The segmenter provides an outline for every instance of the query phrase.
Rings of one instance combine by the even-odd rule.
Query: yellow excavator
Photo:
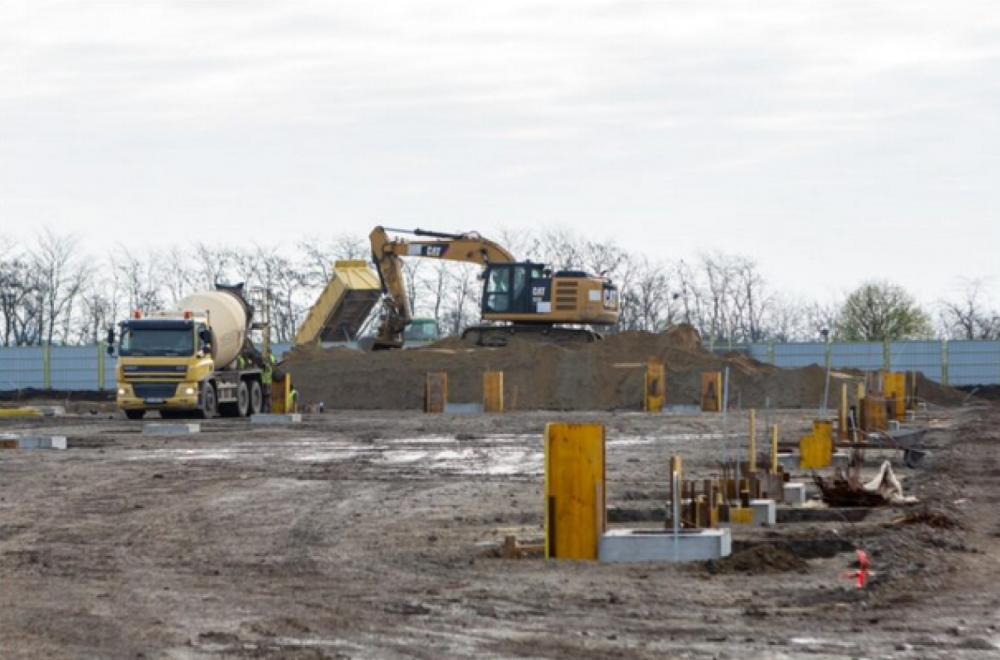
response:
[[[403,335],[412,317],[400,258],[417,257],[473,263],[484,266],[481,317],[486,324],[468,328],[463,333],[463,338],[473,336],[480,345],[504,345],[508,337],[521,333],[535,333],[557,341],[600,339],[600,335],[590,329],[570,326],[611,325],[617,322],[619,315],[618,289],[609,279],[574,270],[552,272],[543,264],[526,261],[520,262],[504,247],[473,232],[457,234],[420,230],[391,229],[379,226],[370,233],[372,256],[379,278],[383,295],[384,311],[372,350],[402,348]]]

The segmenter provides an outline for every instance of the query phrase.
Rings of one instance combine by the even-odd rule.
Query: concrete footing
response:
[[[200,423],[146,423],[143,427],[142,435],[184,435],[200,433]]]
[[[251,424],[296,424],[302,422],[302,415],[298,413],[292,413],[288,414],[256,414],[251,417]]]
[[[445,404],[444,411],[445,414],[479,414],[483,413],[483,403],[449,403]]]
[[[663,413],[666,415],[673,416],[700,415],[702,411],[700,405],[682,404],[670,404],[664,406]]]
[[[784,484],[783,494],[783,503],[787,505],[798,506],[804,505],[807,499],[806,494],[806,488],[804,483],[791,482]]]
[[[778,457],[778,462],[785,472],[795,471],[800,469],[800,456],[797,454],[789,452],[779,452]]]
[[[753,526],[769,526],[777,524],[776,503],[774,500],[766,499],[752,499],[750,502],[750,507],[753,513]]]
[[[9,449],[67,449],[67,438],[64,436],[40,436],[36,435],[26,436],[10,434],[0,435],[0,448]]]
[[[599,558],[601,562],[644,562],[651,561],[674,562],[702,561],[722,558],[730,555],[732,550],[731,534],[729,529],[682,530],[676,536],[670,531],[629,529],[631,530],[611,530],[601,536],[599,546]]]
[[[850,457],[848,452],[844,451],[835,451],[832,456],[830,468],[838,468],[845,470],[849,467]]]

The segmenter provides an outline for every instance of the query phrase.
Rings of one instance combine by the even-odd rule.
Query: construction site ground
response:
[[[607,423],[608,497],[614,520],[663,505],[669,456],[682,455],[688,476],[709,476],[736,443],[728,434],[746,430],[744,415],[697,415],[673,417],[632,412],[519,412],[500,415],[448,416],[386,411],[336,411],[287,427],[256,426],[244,420],[211,420],[190,438],[142,436],[142,424],[99,414],[3,422],[3,432],[36,431],[68,436],[69,450],[5,450],[0,457],[0,636],[6,660],[122,658],[601,658],[997,658],[1000,652],[1000,406],[979,405],[936,409],[924,419],[932,452],[917,471],[893,463],[906,488],[934,513],[926,523],[902,524],[900,509],[873,510],[864,520],[786,523],[770,528],[734,530],[735,558],[713,564],[613,564],[502,558],[499,548],[506,534],[531,543],[542,539],[543,427],[548,421],[590,421]],[[789,410],[774,415],[787,442],[806,432],[815,411]],[[855,546],[869,553],[876,576],[864,591],[843,575],[854,567]],[[871,454],[865,474],[874,474],[879,461]],[[658,526],[650,520],[612,525]]]

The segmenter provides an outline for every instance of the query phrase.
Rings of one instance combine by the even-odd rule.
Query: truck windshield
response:
[[[146,325],[132,324],[126,325],[122,329],[119,354],[123,356],[191,356],[194,352],[194,334],[191,324],[165,324],[160,323]]]
[[[404,332],[404,338],[407,340],[436,340],[438,337],[438,330],[436,321],[432,320],[416,320],[411,323]]]

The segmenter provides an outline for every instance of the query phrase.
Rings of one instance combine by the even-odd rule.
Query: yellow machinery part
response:
[[[362,325],[381,295],[381,287],[377,276],[363,260],[336,261],[332,277],[307,315],[295,337],[294,344],[299,345],[319,341],[353,341]]]

